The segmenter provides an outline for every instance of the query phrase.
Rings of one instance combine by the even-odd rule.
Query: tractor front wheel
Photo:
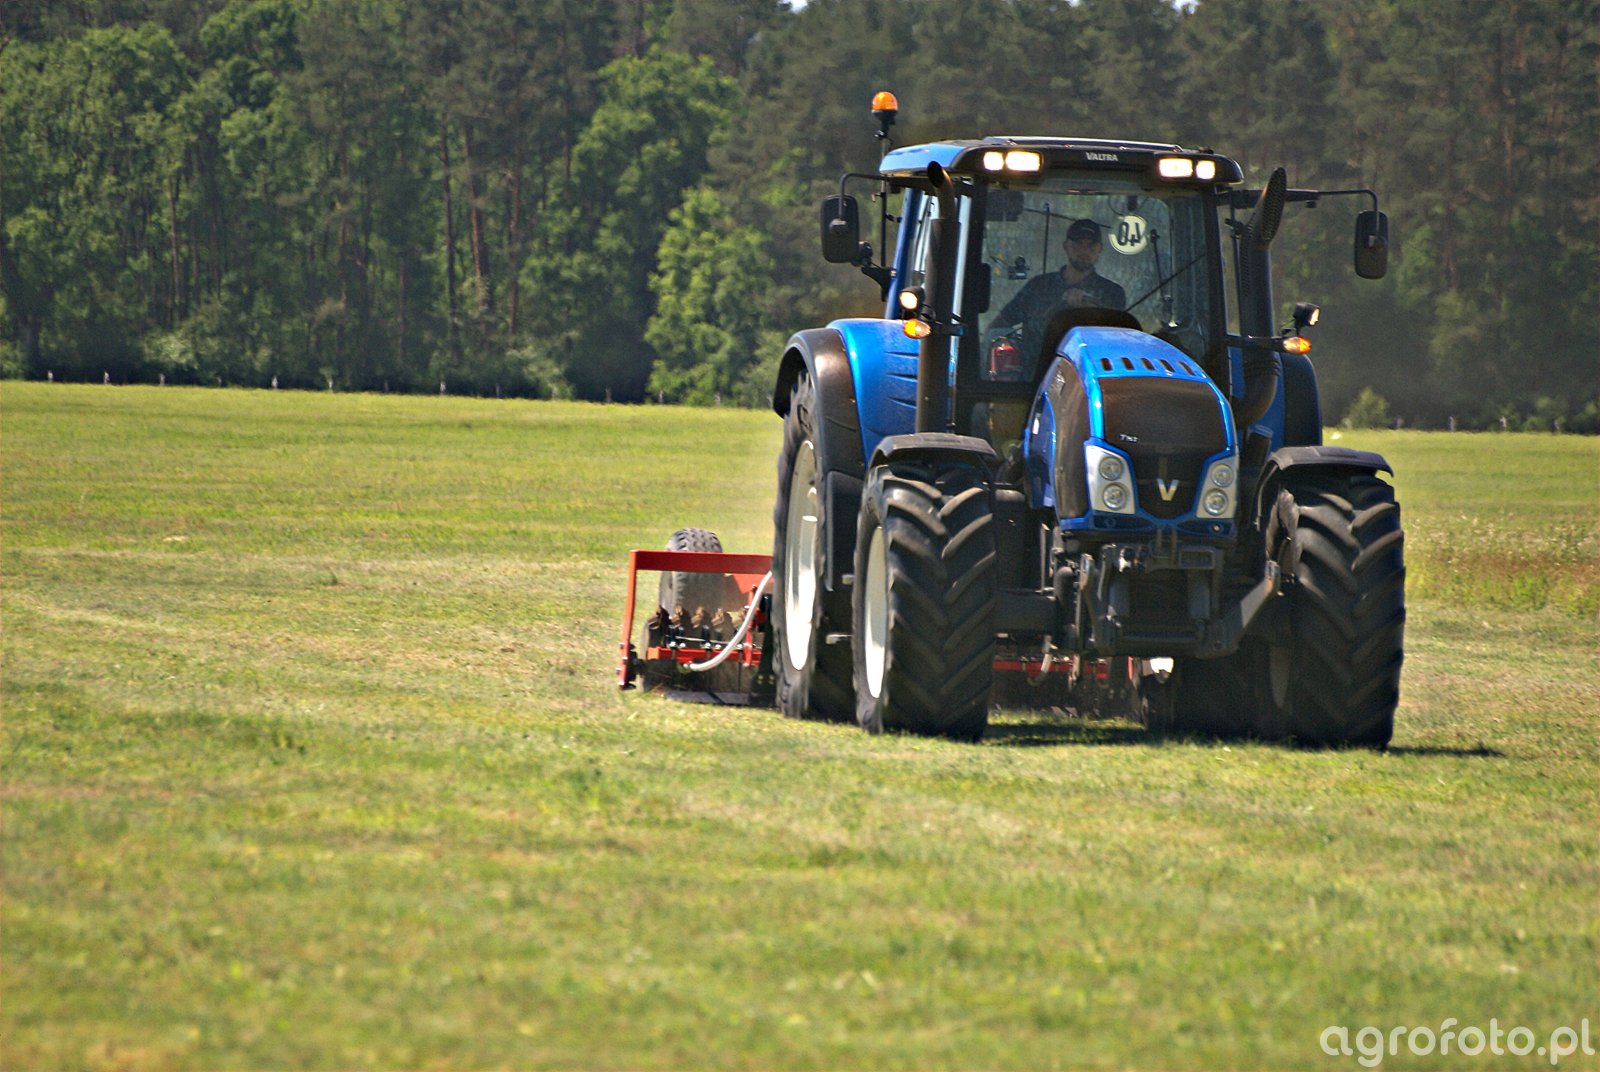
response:
[[[993,674],[997,560],[990,487],[979,472],[965,463],[934,461],[884,464],[870,474],[858,526],[853,600],[857,721],[869,732],[899,731],[977,741],[985,732]]]
[[[1383,747],[1391,740],[1403,656],[1404,596],[1403,532],[1392,486],[1370,473],[1313,472],[1287,475],[1264,526],[1267,549],[1291,583],[1289,590],[1291,631],[1282,642],[1262,644],[1256,660],[1258,701],[1257,732],[1264,737],[1288,736],[1311,746],[1357,745]]]

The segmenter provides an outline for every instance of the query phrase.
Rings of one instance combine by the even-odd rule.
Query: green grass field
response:
[[[1380,450],[1394,463],[1410,541],[1408,658],[1393,750],[1316,753],[1240,742],[1149,738],[1133,726],[1002,711],[982,746],[892,737],[617,692],[613,674],[627,552],[691,523],[718,530],[730,550],[768,551],[778,421],[769,413],[546,403],[8,383],[0,385],[0,555],[3,697],[0,1066],[6,1069],[431,1068],[1362,1068],[1319,1047],[1325,1026],[1526,1025],[1538,1038],[1588,1018],[1600,1044],[1596,609],[1600,443],[1547,436],[1346,433],[1340,443]],[[1549,1067],[1549,1058],[1411,1056],[1404,1043],[1384,1067]]]

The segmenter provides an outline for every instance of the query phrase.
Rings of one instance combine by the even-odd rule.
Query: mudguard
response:
[[[991,478],[999,460],[991,444],[984,439],[947,433],[915,433],[884,437],[874,451],[872,463],[874,468],[894,460],[933,459],[961,460],[982,471],[986,478]]]
[[[1271,503],[1276,501],[1280,474],[1290,470],[1315,468],[1392,474],[1393,470],[1387,461],[1377,453],[1336,446],[1310,445],[1284,447],[1270,455],[1263,467],[1255,494],[1254,515],[1258,523]]]
[[[865,471],[854,378],[843,335],[832,326],[798,332],[787,343],[775,386],[773,408],[780,416],[787,413],[791,392],[802,371],[809,373],[817,390],[817,411],[813,437],[818,460],[820,488],[824,503],[820,521],[825,549],[823,585],[826,608],[834,621],[849,621],[849,592],[842,579],[853,567],[855,534]]]
[[[1263,472],[1263,481],[1278,472],[1311,466],[1374,472],[1393,473],[1392,466],[1378,453],[1337,446],[1311,445],[1285,447],[1275,452],[1269,457]]]
[[[1281,372],[1276,392],[1265,413],[1248,430],[1269,435],[1272,451],[1289,446],[1318,445],[1322,443],[1322,416],[1318,380],[1312,361],[1304,355],[1281,354]],[[1244,383],[1242,351],[1235,346],[1228,350],[1232,383]]]
[[[816,386],[819,421],[813,432],[821,469],[841,471],[860,479],[865,470],[856,398],[855,382],[843,335],[832,325],[824,328],[804,330],[793,335],[786,345],[774,390],[773,409],[780,417],[787,414],[792,389],[802,371],[808,372]]]
[[[1279,388],[1283,411],[1281,445],[1285,447],[1302,446],[1320,446],[1322,442],[1322,419],[1319,390],[1316,372],[1309,358],[1303,355],[1283,354],[1282,359],[1282,374]]]

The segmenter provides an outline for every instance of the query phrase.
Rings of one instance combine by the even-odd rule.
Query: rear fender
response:
[[[787,415],[791,392],[802,371],[808,373],[816,387],[818,411],[813,443],[822,469],[842,471],[859,479],[865,471],[854,380],[843,337],[838,330],[830,327],[797,332],[789,341],[781,361],[773,398],[773,409],[780,416]]]
[[[842,579],[853,567],[855,534],[865,469],[854,379],[842,334],[831,327],[801,331],[790,338],[781,361],[773,398],[773,410],[780,415],[787,415],[792,390],[802,372],[808,374],[816,386],[817,408],[813,431],[813,445],[818,457],[819,489],[825,503],[821,519],[825,571],[823,584],[829,615],[835,621],[849,621],[849,592]]]
[[[1282,374],[1280,388],[1283,414],[1282,443],[1283,447],[1318,446],[1322,444],[1322,417],[1317,376],[1311,361],[1303,355],[1283,354],[1282,359]]]

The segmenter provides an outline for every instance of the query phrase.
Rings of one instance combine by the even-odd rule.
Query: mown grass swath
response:
[[[689,523],[716,530],[729,550],[767,550],[780,422],[766,413],[426,398],[5,384],[0,390],[0,566],[3,570],[3,1049],[7,1068],[373,1067],[1350,1067],[1317,1044],[1327,1025],[1524,1024],[1540,1033],[1597,1016],[1595,543],[1595,441],[1532,435],[1346,434],[1343,443],[1382,451],[1397,467],[1411,570],[1406,674],[1392,751],[1311,752],[1201,739],[1153,738],[1132,726],[1005,710],[978,747],[785,720],[772,711],[699,708],[615,690],[613,672],[625,553]],[[1389,1066],[1437,1067],[1403,1052]]]

